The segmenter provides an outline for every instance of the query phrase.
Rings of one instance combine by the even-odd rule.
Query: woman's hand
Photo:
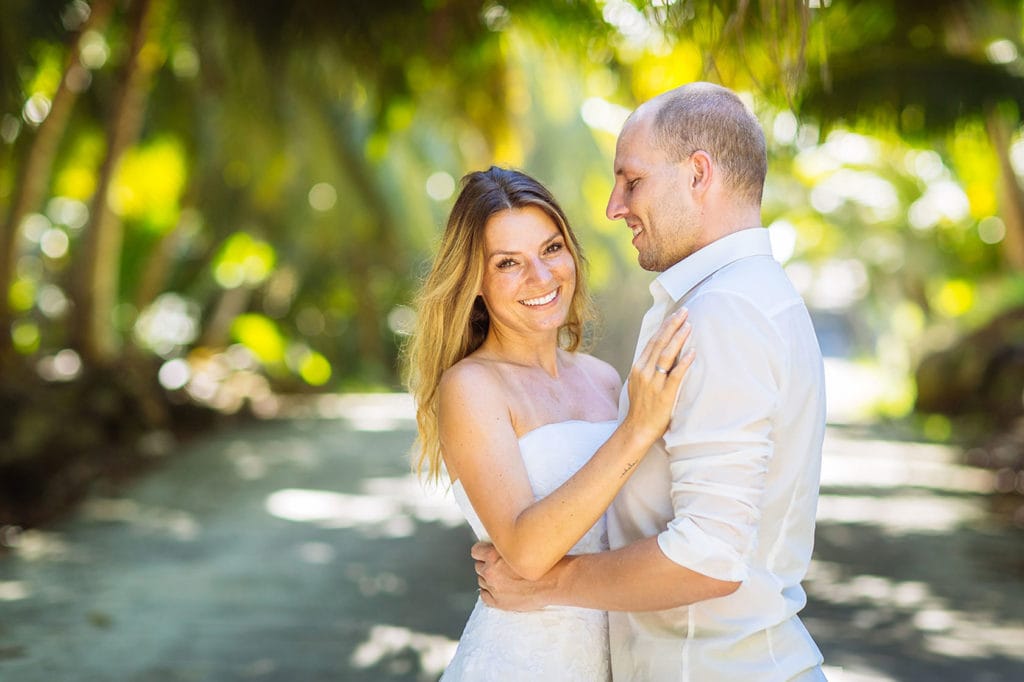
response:
[[[549,603],[545,596],[545,587],[550,587],[551,580],[545,576],[536,581],[529,581],[522,578],[507,564],[493,545],[485,542],[478,542],[471,547],[471,555],[475,561],[480,597],[487,606],[510,611],[531,611],[543,608]]]
[[[628,382],[629,409],[622,426],[627,426],[652,443],[662,436],[669,424],[679,387],[695,356],[695,351],[691,350],[680,358],[680,353],[690,334],[691,326],[687,321],[688,312],[686,308],[681,308],[666,318],[655,335],[651,338],[630,371]]]

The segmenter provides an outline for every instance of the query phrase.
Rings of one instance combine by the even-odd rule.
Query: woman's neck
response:
[[[526,339],[505,334],[492,328],[479,349],[488,357],[518,365],[541,368],[552,377],[557,378],[559,373],[558,354],[558,336],[557,332],[549,336],[533,337]]]

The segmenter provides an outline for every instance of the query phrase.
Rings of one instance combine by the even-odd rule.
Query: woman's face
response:
[[[488,310],[492,332],[528,335],[556,332],[566,321],[575,292],[576,265],[564,236],[554,221],[542,209],[532,206],[494,213],[485,226],[485,246],[484,269],[480,293]]]

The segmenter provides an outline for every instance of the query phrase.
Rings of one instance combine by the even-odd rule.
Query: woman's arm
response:
[[[535,502],[504,393],[492,370],[481,364],[466,361],[449,370],[441,383],[439,420],[442,449],[450,474],[459,480],[496,548],[515,571],[526,578],[539,578],[560,560],[603,514],[635,466],[666,428],[679,386],[693,358],[692,353],[675,363],[689,332],[685,311],[669,316],[631,370],[629,381],[630,412],[611,436],[573,477],[545,498]],[[657,363],[673,369],[666,375],[654,369]]]
[[[566,557],[556,563],[553,569],[539,579],[525,580],[517,574],[490,543],[476,543],[472,548],[482,599],[488,606],[513,611],[532,611],[551,605],[563,605],[611,611],[643,612],[669,609],[731,594],[740,587],[741,582],[721,580],[696,572],[668,559],[659,547],[657,537],[648,537],[616,550]]]

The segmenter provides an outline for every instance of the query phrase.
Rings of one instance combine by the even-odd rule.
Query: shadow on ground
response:
[[[265,680],[297,682],[336,680],[435,680],[449,657],[477,594],[468,554],[472,536],[444,491],[426,492],[408,472],[405,454],[414,437],[404,397],[349,402],[312,414],[211,435],[166,462],[159,471],[116,492],[93,496],[73,518],[42,531],[0,533],[10,549],[0,557],[0,678],[6,682],[139,682]],[[867,435],[839,434],[827,447],[820,525],[805,620],[826,655],[832,679],[853,682],[892,680],[1024,680],[1024,533],[987,513],[983,484],[958,468],[948,452],[891,442],[888,451]]]

